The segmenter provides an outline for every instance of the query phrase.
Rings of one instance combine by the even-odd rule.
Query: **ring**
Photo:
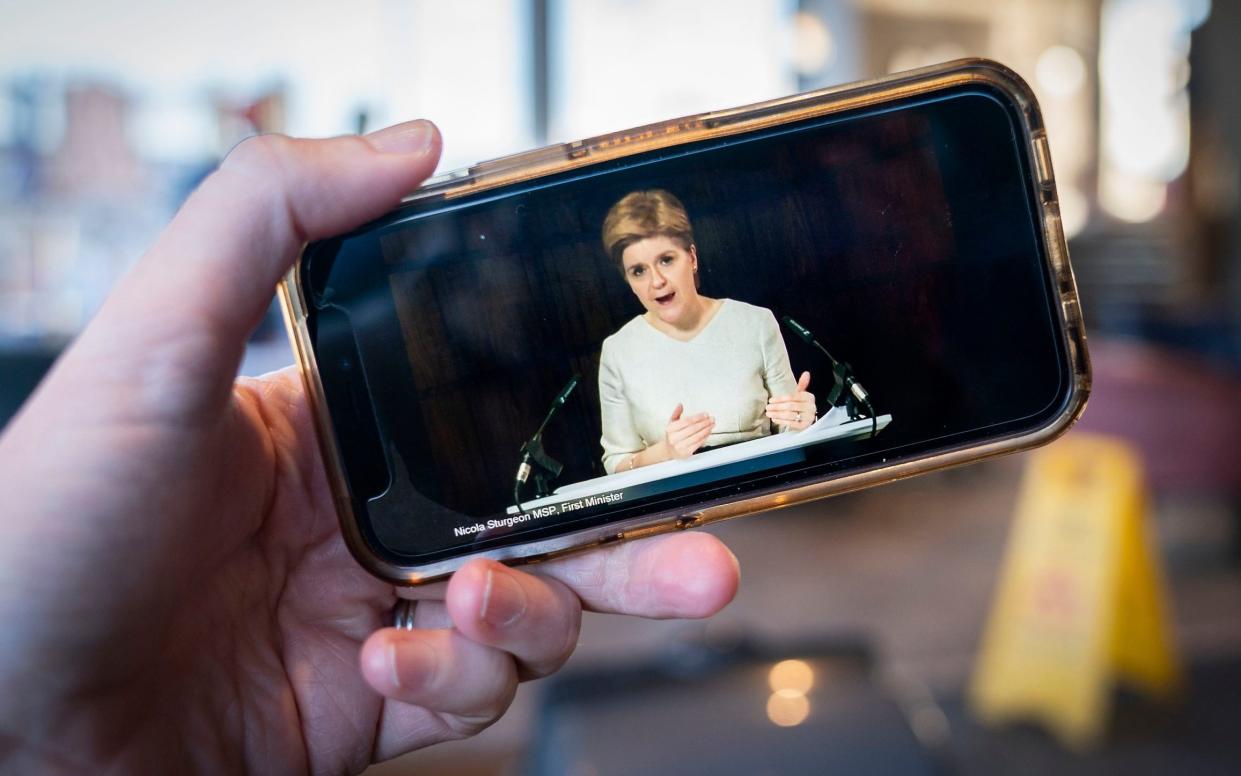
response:
[[[796,413],[795,422],[800,423],[802,415],[800,411]]]
[[[414,619],[415,601],[404,599],[399,599],[393,608],[392,615],[393,623],[393,627],[400,630],[414,630]]]

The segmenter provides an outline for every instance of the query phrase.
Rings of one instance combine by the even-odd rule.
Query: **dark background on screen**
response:
[[[885,449],[1011,420],[1040,410],[1056,393],[1045,377],[1058,369],[1040,262],[1009,116],[997,102],[976,94],[901,111],[760,140],[598,176],[586,182],[543,189],[396,227],[380,239],[390,288],[370,288],[336,303],[367,322],[360,340],[368,375],[384,374],[382,385],[371,379],[371,392],[413,489],[449,509],[420,505],[419,522],[446,531],[475,517],[496,515],[509,504],[518,451],[570,374],[581,374],[583,383],[548,429],[545,445],[566,467],[557,485],[602,475],[597,375],[600,343],[641,310],[619,271],[603,253],[598,234],[606,210],[629,190],[664,187],[683,200],[694,225],[704,295],[744,300],[795,318],[815,332],[837,358],[850,362],[892,424],[878,439],[854,444]],[[798,340],[786,337],[794,372],[810,369],[820,402],[829,388],[824,360]]]

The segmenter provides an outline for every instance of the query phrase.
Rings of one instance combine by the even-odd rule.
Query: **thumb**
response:
[[[683,405],[680,403],[678,403],[675,408],[670,418],[670,422],[680,419],[683,413]]]
[[[133,388],[140,406],[147,387],[157,402],[174,393],[182,400],[167,409],[176,414],[219,407],[228,396],[246,338],[268,308],[275,286],[307,242],[341,233],[384,214],[433,172],[441,148],[437,129],[427,121],[413,121],[371,134],[310,141],[266,134],[241,142],[190,197],[153,247],[121,282],[52,376],[100,379],[101,373]]]
[[[811,379],[811,375],[809,371],[804,371],[801,376],[796,387],[798,392],[803,392],[807,390]]]
[[[440,145],[437,129],[427,121],[412,121],[362,137],[350,136],[321,140],[304,140],[275,135],[256,136],[240,143],[192,196],[115,296],[125,297],[127,311],[176,318],[190,312],[206,315],[195,323],[209,323],[235,339],[246,336],[268,306],[275,286],[306,242],[338,234],[374,218],[392,208],[434,170]],[[182,303],[168,306],[165,294],[179,294]]]

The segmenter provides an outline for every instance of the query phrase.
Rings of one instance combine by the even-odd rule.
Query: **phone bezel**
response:
[[[704,525],[724,519],[766,511],[1038,446],[1065,432],[1083,411],[1090,389],[1090,368],[1077,293],[1062,229],[1046,133],[1036,99],[1025,81],[1003,65],[985,59],[967,59],[889,76],[882,79],[826,89],[730,110],[712,112],[517,154],[435,177],[405,201],[452,199],[659,148],[752,131],[969,85],[987,85],[1010,100],[1019,119],[1041,225],[1046,269],[1060,304],[1055,306],[1071,372],[1069,393],[1059,414],[1043,426],[1026,432],[862,471],[840,474],[790,488],[778,486],[748,494],[739,500],[723,498],[599,525],[521,544],[471,552],[421,565],[403,566],[385,559],[369,545],[353,509],[343,461],[334,435],[307,322],[307,306],[300,277],[302,255],[278,288],[292,346],[313,412],[317,434],[342,531],[351,553],[371,573],[396,585],[415,585],[444,577],[474,557],[485,557],[511,564],[530,563],[595,546]]]

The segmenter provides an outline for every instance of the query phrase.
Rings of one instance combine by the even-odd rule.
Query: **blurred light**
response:
[[[157,101],[147,99],[136,106],[133,133],[134,144],[147,157],[168,160],[197,160],[228,148],[218,149],[216,119],[208,102],[201,99],[178,99],[176,95],[168,95]]]
[[[1152,103],[1142,106],[1120,107],[1113,111],[1113,117],[1102,130],[1104,143],[1110,161],[1122,172],[1162,182],[1171,181],[1180,175],[1188,165],[1189,147],[1188,95],[1183,92],[1165,98],[1162,106]]]
[[[1079,234],[1087,223],[1089,214],[1089,206],[1087,198],[1077,186],[1068,185],[1061,188],[1058,192],[1062,225],[1063,232],[1066,238],[1072,238]]]
[[[1212,5],[1211,0],[1180,0],[1180,4],[1182,8],[1182,14],[1189,29],[1192,30],[1197,28],[1203,24],[1210,15]]]
[[[900,47],[889,60],[888,69],[889,73],[915,69],[967,56],[965,49],[957,43],[949,41],[943,41],[927,47],[908,45]]]
[[[1140,223],[1152,220],[1162,212],[1166,203],[1167,193],[1165,184],[1138,176],[1128,176],[1120,172],[1104,171],[1100,178],[1099,200],[1101,205],[1113,215],[1119,219],[1133,223]]]
[[[1085,64],[1080,54],[1072,48],[1062,45],[1055,45],[1045,50],[1038,58],[1035,73],[1038,82],[1048,94],[1058,97],[1069,97],[1077,93],[1085,82]]]
[[[794,65],[798,73],[803,76],[809,76],[821,72],[831,65],[835,58],[835,43],[827,24],[819,17],[807,12],[797,12],[793,18],[793,51]]]
[[[785,660],[774,664],[769,673],[769,685],[774,692],[789,691],[804,694],[812,688],[814,683],[814,671],[806,662],[799,660]]]
[[[774,724],[781,727],[791,727],[801,724],[809,715],[810,703],[804,694],[791,690],[779,690],[771,695],[767,703],[766,709],[769,720]]]
[[[791,48],[788,0],[718,0],[705,9],[700,3],[617,0],[597,0],[591,3],[549,0],[549,56],[556,70],[550,84],[548,140],[567,141],[708,110],[724,108],[781,96],[797,89],[797,81],[791,56],[772,56]],[[460,101],[460,88],[453,90],[456,100],[469,106],[474,100]],[[659,53],[650,57],[638,51]],[[459,51],[459,40],[450,42]]]
[[[1210,3],[1203,0],[1105,0],[1101,15],[1099,67],[1100,81],[1100,122],[1101,152],[1099,182],[1100,205],[1120,219],[1133,222],[1147,221],[1162,213],[1167,197],[1166,184],[1180,176],[1188,166],[1191,131],[1188,93],[1190,32],[1210,15]]]

